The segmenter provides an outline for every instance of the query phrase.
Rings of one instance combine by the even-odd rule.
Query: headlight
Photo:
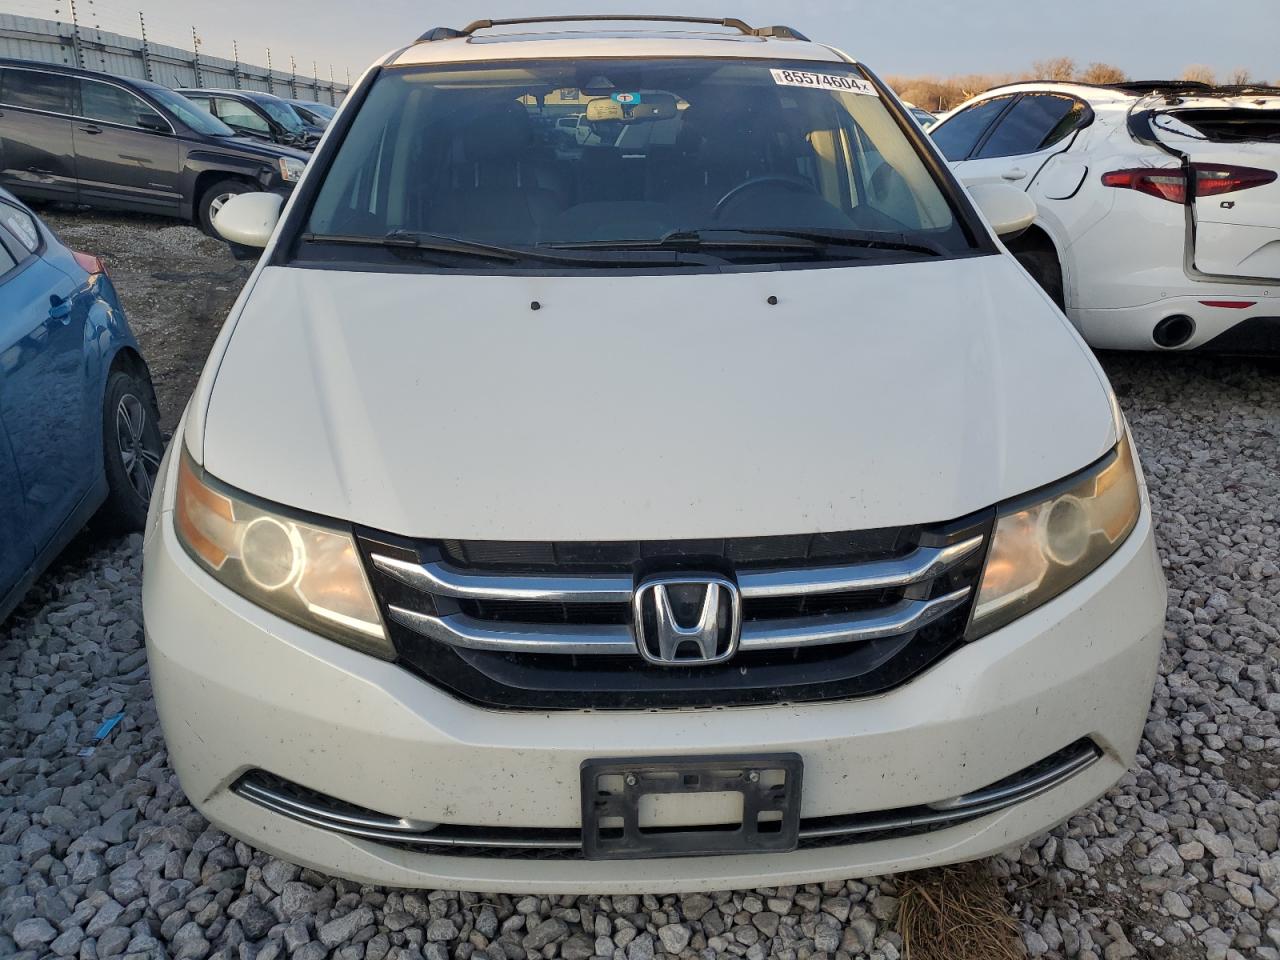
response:
[[[297,182],[302,176],[306,167],[306,163],[298,158],[290,157],[280,157],[278,161],[279,168],[282,179],[287,182]]]
[[[995,630],[1052,599],[1084,578],[1117,550],[1136,525],[1141,509],[1138,477],[1130,439],[1122,427],[1121,440],[1113,452],[1090,470],[1059,485],[1054,491],[1029,505],[1025,500],[999,512],[968,634],[970,640]]]
[[[351,534],[339,529],[293,518],[282,511],[254,503],[199,472],[184,449],[180,460],[175,507],[175,527],[180,541],[195,561],[228,588],[270,611],[329,638],[384,659],[394,659],[395,651],[388,639]]]

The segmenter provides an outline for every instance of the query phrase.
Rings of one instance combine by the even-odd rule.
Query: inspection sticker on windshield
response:
[[[846,75],[839,76],[784,69],[771,69],[776,85],[829,90],[872,96],[878,95],[874,86],[866,80]]]

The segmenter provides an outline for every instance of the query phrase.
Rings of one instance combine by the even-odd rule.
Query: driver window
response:
[[[85,118],[137,128],[139,116],[147,116],[163,122],[163,118],[154,109],[131,93],[117,86],[96,81],[81,79],[82,112]]]

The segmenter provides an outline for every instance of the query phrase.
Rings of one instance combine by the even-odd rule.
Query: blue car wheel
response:
[[[100,525],[117,532],[142,530],[164,451],[164,443],[149,386],[128,372],[118,371],[111,375],[104,400],[104,462],[110,492],[99,516]]]

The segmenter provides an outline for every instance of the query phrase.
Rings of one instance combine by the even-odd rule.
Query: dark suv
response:
[[[178,92],[206,110],[242,136],[251,137],[308,151],[314,148],[324,130],[306,123],[286,100],[265,92],[238,90],[180,88]]]
[[[261,190],[288,191],[300,177],[310,156],[306,152],[243,137],[181,95],[158,84],[55,65],[0,59],[0,184],[25,199],[67,201],[96,207],[154,213],[193,221],[212,235],[212,216],[231,195]]]

